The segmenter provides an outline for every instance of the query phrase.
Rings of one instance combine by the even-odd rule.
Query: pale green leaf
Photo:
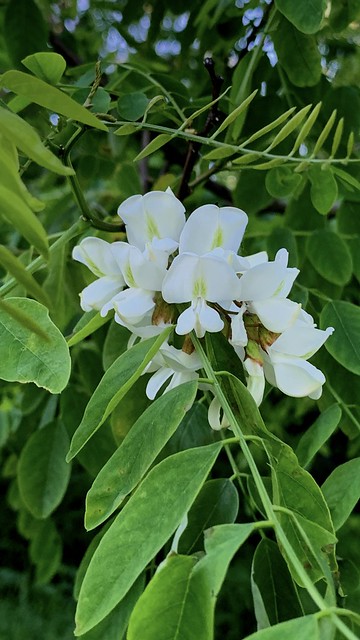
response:
[[[143,341],[136,345],[120,356],[106,371],[90,400],[86,408],[83,418],[72,439],[70,448],[67,458],[68,462],[74,457],[103,423],[131,387],[137,380],[169,334],[172,328],[165,329],[160,336]]]
[[[268,628],[256,632],[245,638],[244,640],[294,640],[320,640],[317,618],[313,615],[309,615],[289,620]]]
[[[134,162],[138,161],[144,158],[153,153],[159,149],[167,143],[173,136],[169,134],[162,133],[152,140],[134,159]]]
[[[65,458],[69,444],[69,439],[65,428],[61,422],[52,422],[41,429],[34,432],[27,441],[20,455],[18,466],[18,481],[21,496],[27,508],[35,518],[47,518],[61,502],[66,490],[70,476],[71,468],[66,462]]]
[[[344,126],[344,118],[341,118],[338,123],[335,131],[332,145],[330,157],[334,157],[339,146],[341,141],[341,137],[343,132]]]
[[[307,105],[298,112],[282,127],[266,150],[268,152],[289,136],[301,123],[304,119],[311,108],[312,105]]]
[[[337,112],[335,108],[330,116],[327,122],[317,140],[311,155],[314,158],[323,146],[330,133],[336,119]]]
[[[4,108],[0,107],[0,132],[5,136],[11,140],[14,145],[28,157],[39,165],[44,167],[61,175],[71,175],[74,173],[73,169],[64,166],[61,162],[42,142],[38,134],[33,127],[20,117]]]
[[[316,121],[318,116],[321,109],[322,103],[320,102],[315,105],[315,106],[311,113],[302,126],[291,151],[291,154],[295,153],[303,142],[305,141]]]
[[[38,386],[46,389],[53,393],[60,393],[67,384],[70,374],[70,361],[69,350],[65,340],[61,333],[49,318],[47,309],[36,301],[23,298],[6,298],[6,304],[28,314],[46,336],[46,340],[12,319],[4,310],[0,308],[0,378],[8,381],[33,382]]]
[[[60,80],[66,69],[66,60],[60,55],[58,53],[41,51],[28,56],[22,60],[22,64],[36,76],[47,83],[53,84],[57,84]]]
[[[244,112],[255,97],[258,92],[257,88],[239,105],[227,116],[215,132],[211,135],[210,140],[214,140],[217,136],[234,122],[240,114]]]
[[[48,257],[48,243],[46,231],[36,216],[23,199],[18,195],[0,183],[0,215],[13,225],[28,241],[31,244],[46,258]]]
[[[120,504],[123,500],[134,488],[142,478],[154,460],[179,425],[187,410],[193,403],[197,389],[197,382],[189,382],[173,389],[166,393],[151,404],[137,420],[120,446],[99,473],[88,493],[86,501],[85,526],[88,530],[100,525]]]
[[[114,131],[114,134],[120,136],[125,135],[129,135],[139,130],[140,126],[135,124],[130,123],[126,123]]]
[[[83,317],[83,323],[81,327],[76,326],[72,334],[67,339],[68,346],[71,347],[77,344],[93,333],[98,329],[109,321],[109,317],[101,317],[100,312],[96,312],[93,316],[91,313],[85,313]]]
[[[81,587],[76,616],[76,635],[81,635],[93,627],[107,615],[125,595],[139,575],[176,529],[202,486],[220,451],[221,442],[212,445],[190,449],[168,457],[151,470],[105,534],[93,556]]]
[[[258,130],[242,143],[242,146],[245,147],[250,143],[259,138],[265,135],[282,124],[291,114],[295,111],[296,107],[292,107],[289,109],[267,125]]]
[[[20,71],[11,70],[4,73],[0,79],[0,85],[12,91],[17,94],[27,98],[33,102],[47,109],[97,129],[104,131],[108,130],[106,126],[93,114],[66,94],[55,87],[48,84],[41,79]]]
[[[45,292],[35,279],[25,267],[21,261],[17,258],[4,246],[0,245],[0,263],[25,289],[28,293],[46,306],[50,307],[50,302],[48,297]]]

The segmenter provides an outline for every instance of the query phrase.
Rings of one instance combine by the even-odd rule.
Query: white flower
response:
[[[164,392],[164,393],[179,385],[192,380],[196,380],[199,376],[197,370],[201,368],[201,359],[195,351],[189,354],[166,343],[160,347],[160,348],[147,371],[157,369],[147,383],[146,394],[149,399],[153,400],[166,381],[171,379]]]
[[[106,304],[110,302],[124,288],[125,284],[121,269],[118,264],[113,254],[113,250],[118,243],[111,244],[101,239],[94,237],[88,237],[81,241],[79,245],[75,246],[72,253],[73,258],[87,266],[90,270],[98,279],[86,287],[80,294],[80,300],[81,306],[84,311],[89,311],[93,309],[102,310]]]
[[[110,301],[102,310],[102,315],[105,315],[111,307],[115,309],[115,319],[119,324],[128,325],[138,325],[143,319],[155,306],[154,296],[157,291],[160,291],[166,270],[154,261],[148,260],[140,250],[136,247],[123,242],[118,242],[113,248],[113,254],[120,269],[123,275],[124,281],[129,288],[121,292]]]
[[[242,301],[250,313],[256,314],[265,328],[276,333],[281,333],[294,323],[301,310],[301,305],[286,299],[299,272],[298,268],[287,268],[288,253],[284,248],[277,252],[274,262],[261,262],[244,272],[240,279],[240,292],[238,300]],[[242,327],[244,312],[242,308],[239,316],[232,317],[233,344],[245,346],[244,339],[245,327]]]
[[[250,393],[258,406],[261,404],[263,397],[265,386],[265,379],[263,365],[256,361],[251,358],[246,358],[243,364],[245,370],[247,374],[247,388]]]
[[[176,303],[191,302],[191,306],[181,313],[177,322],[176,332],[181,335],[185,335],[194,329],[198,337],[203,337],[206,331],[213,332],[221,331],[224,324],[218,312],[207,304],[207,302],[218,303],[225,299],[233,299],[237,297],[239,286],[239,279],[229,264],[223,260],[210,255],[199,256],[184,252],[175,258],[163,282],[162,293],[164,300],[169,303]]]
[[[169,187],[165,192],[159,191],[150,192],[144,195],[135,195],[128,198],[118,207],[118,214],[125,223],[129,243],[143,251],[150,246],[156,250],[164,252],[168,255],[174,251],[178,246],[179,237],[185,223],[185,209],[181,202],[177,199]]]
[[[179,248],[179,253],[189,252],[199,255],[203,255],[220,248],[226,252],[237,253],[248,221],[248,217],[244,211],[234,207],[224,207],[220,208],[213,204],[201,206],[194,211],[187,221],[181,233]]]

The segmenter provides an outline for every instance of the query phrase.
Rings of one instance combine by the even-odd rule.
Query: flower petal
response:
[[[106,311],[104,315],[112,308],[111,300],[122,290],[125,283],[119,278],[101,277],[83,289],[80,295],[80,300],[81,308],[85,311],[89,311],[93,309],[102,310],[106,304]]]
[[[245,304],[239,311],[236,315],[231,315],[231,336],[230,343],[233,345],[246,347],[248,340],[248,338],[243,318],[246,309]]]
[[[246,371],[248,375],[247,380],[247,388],[250,393],[259,407],[263,399],[264,392],[265,388],[265,378],[263,366],[254,360],[250,358],[246,358],[243,364]]]
[[[117,316],[126,323],[131,324],[136,324],[142,320],[142,319],[148,312],[154,308],[155,304],[153,298],[154,293],[137,288],[129,288],[122,292],[114,298],[113,303]]]
[[[311,395],[317,395],[322,386],[325,382],[325,377],[323,373],[312,364],[302,359],[284,356],[276,362],[272,361],[273,369],[276,381],[276,386],[285,394],[294,397],[303,397]],[[265,365],[265,376],[267,377],[267,369]]]
[[[99,238],[93,237],[87,237],[81,241],[79,245],[75,246],[72,252],[72,258],[86,265],[97,277],[108,276],[121,276],[121,272],[117,263],[113,256],[112,249],[113,245]]]
[[[281,299],[273,298],[268,300],[252,302],[250,306],[252,311],[257,314],[262,324],[269,330],[277,333],[281,333],[288,329],[295,321],[301,309],[301,305],[287,299]]]
[[[153,400],[163,385],[174,373],[171,368],[161,368],[153,374],[149,380],[146,387],[146,394],[149,399]]]
[[[328,327],[325,331],[300,323],[295,322],[295,324],[285,331],[277,339],[267,350],[270,356],[274,352],[300,357],[307,359],[311,357],[324,343],[334,330],[332,327]]]
[[[180,241],[179,252],[190,252],[202,255],[209,252],[218,247],[237,252],[243,237],[244,232],[248,221],[248,217],[246,213],[240,209],[233,207],[224,207],[220,208],[215,205],[211,204],[201,206],[192,213],[185,225],[180,237]]]

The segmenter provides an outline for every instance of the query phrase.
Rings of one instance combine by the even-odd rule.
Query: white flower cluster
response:
[[[207,332],[225,332],[244,367],[249,391],[259,405],[262,399],[266,380],[287,395],[319,399],[325,379],[323,373],[307,361],[334,331],[330,326],[324,331],[317,328],[311,316],[302,309],[301,305],[286,298],[300,270],[288,267],[288,252],[284,249],[279,250],[274,261],[269,261],[266,252],[244,257],[239,256],[238,252],[248,220],[246,212],[234,207],[219,207],[212,204],[199,207],[186,220],[184,207],[170,189],[130,197],[119,206],[118,213],[125,224],[128,242],[109,242],[93,237],[86,237],[73,251],[73,258],[85,264],[97,278],[79,294],[83,311],[99,310],[102,316],[114,309],[116,322],[128,328],[134,336],[144,338],[161,332],[164,326],[177,317],[176,334],[185,337],[183,348],[179,350],[165,342],[148,370],[155,371],[147,386],[147,395],[153,399],[166,380],[171,379],[167,389],[197,377],[201,364],[188,335],[193,330],[200,339]]]

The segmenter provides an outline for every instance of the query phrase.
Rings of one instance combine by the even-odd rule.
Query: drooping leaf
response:
[[[193,570],[197,558],[187,556],[175,555],[166,559],[165,564],[149,584],[138,601],[129,622],[128,640],[165,640],[172,638],[180,637],[184,640],[190,640],[195,637],[199,640],[210,640],[212,632],[210,611],[211,607],[210,593],[205,579],[201,576],[196,580],[193,575]]]
[[[338,362],[348,370],[358,375],[360,374],[360,309],[355,305],[349,302],[335,300],[326,304],[321,313],[320,318],[320,323],[321,329],[331,325],[335,330],[332,336],[325,344],[326,349],[333,357]]]
[[[309,615],[283,622],[271,627],[256,632],[246,637],[246,640],[289,640],[293,638],[297,640],[320,640],[318,624],[317,618],[313,615]]]
[[[21,60],[26,56],[42,49],[46,49],[48,30],[45,21],[39,8],[34,0],[14,0],[7,5],[4,19],[3,32],[7,49],[14,64],[18,66]]]
[[[333,404],[324,411],[320,415],[311,426],[304,434],[301,438],[296,449],[296,454],[298,458],[300,465],[304,467],[308,466],[313,458],[329,438],[335,430],[339,423],[341,418],[342,412],[338,404]]]
[[[286,18],[282,17],[279,22],[276,29],[272,34],[275,47],[279,60],[279,64],[283,67],[292,83],[296,86],[300,87],[313,86],[318,83],[321,77],[321,57],[318,48],[316,38],[312,35],[303,34],[290,23]]]
[[[38,164],[61,175],[71,175],[74,173],[73,169],[64,166],[58,158],[44,145],[35,129],[24,120],[15,114],[0,106],[0,129],[1,133],[12,141],[18,149],[22,151],[25,155]]]
[[[103,423],[133,384],[135,383],[170,332],[172,328],[167,328],[158,336],[139,343],[118,358],[105,373],[90,400],[87,406],[82,420],[72,439],[70,448],[67,458],[68,462],[74,457]]]
[[[335,468],[333,472],[328,477],[322,486],[322,490],[330,510],[334,524],[335,530],[338,530],[346,521],[360,498],[360,457],[348,461],[341,465]]]
[[[148,407],[137,420],[123,442],[97,476],[87,495],[85,521],[86,528],[91,529],[97,526],[107,518],[121,503],[125,496],[129,494],[142,478],[167,441],[174,432],[195,398],[197,387],[197,382],[190,382],[177,387],[161,396]]]
[[[36,76],[47,83],[56,85],[60,80],[66,69],[66,60],[60,55],[53,52],[46,52],[42,51],[28,56],[22,60],[22,64]]]
[[[212,479],[205,483],[190,510],[188,514],[188,523],[180,538],[177,552],[189,554],[203,549],[203,532],[213,526],[228,523],[233,523],[237,515],[239,506],[239,500],[238,493],[231,481],[227,479]]]
[[[138,576],[175,530],[195,498],[215,461],[221,447],[220,442],[216,444],[184,451],[167,458],[151,470],[104,536],[93,556],[81,587],[77,609],[75,634],[80,635],[92,628],[108,614],[125,595]]]
[[[50,302],[45,292],[32,275],[26,269],[21,261],[13,255],[14,254],[4,246],[0,245],[0,264],[24,287],[26,291],[40,302],[49,307]]]
[[[4,218],[9,222],[46,258],[48,257],[48,243],[46,231],[38,219],[21,197],[3,185],[0,185],[0,216]]]
[[[309,237],[306,246],[306,253],[312,265],[323,278],[338,285],[344,285],[351,279],[352,273],[352,258],[347,244],[339,235],[332,231],[325,229],[321,229],[313,232]]]
[[[302,616],[302,609],[298,594],[285,562],[276,543],[264,537],[257,546],[253,559],[251,577],[251,582],[255,613],[259,630],[286,620]]]
[[[107,131],[107,127],[93,114],[66,94],[55,87],[45,82],[41,79],[20,71],[7,71],[1,76],[0,85],[12,91],[18,95],[26,97],[33,102],[54,112],[103,131]]]
[[[338,189],[336,180],[331,167],[327,165],[320,166],[318,165],[311,165],[308,172],[311,185],[310,193],[312,202],[317,211],[325,216],[330,211],[338,196]]]
[[[62,552],[62,541],[59,533],[52,519],[49,518],[42,521],[31,540],[29,551],[31,561],[35,564],[35,580],[37,584],[45,584],[49,582],[58,570],[61,562]]]
[[[314,34],[319,30],[322,22],[327,4],[325,0],[303,0],[300,2],[294,2],[291,0],[276,0],[275,4],[278,10],[300,31],[306,34]]]
[[[36,301],[24,298],[7,298],[6,303],[14,308],[24,312],[30,316],[46,336],[46,340],[12,319],[4,310],[0,307],[0,378],[10,381],[33,382],[39,387],[43,387],[53,393],[60,393],[66,385],[69,378],[71,365],[68,347],[64,338],[61,333],[49,318],[47,309]]]
[[[66,490],[70,476],[71,467],[64,461],[69,445],[69,439],[65,428],[62,423],[56,421],[33,433],[22,450],[19,460],[18,469],[18,479],[20,492],[26,506],[35,518],[47,518],[56,508],[60,503]]]

